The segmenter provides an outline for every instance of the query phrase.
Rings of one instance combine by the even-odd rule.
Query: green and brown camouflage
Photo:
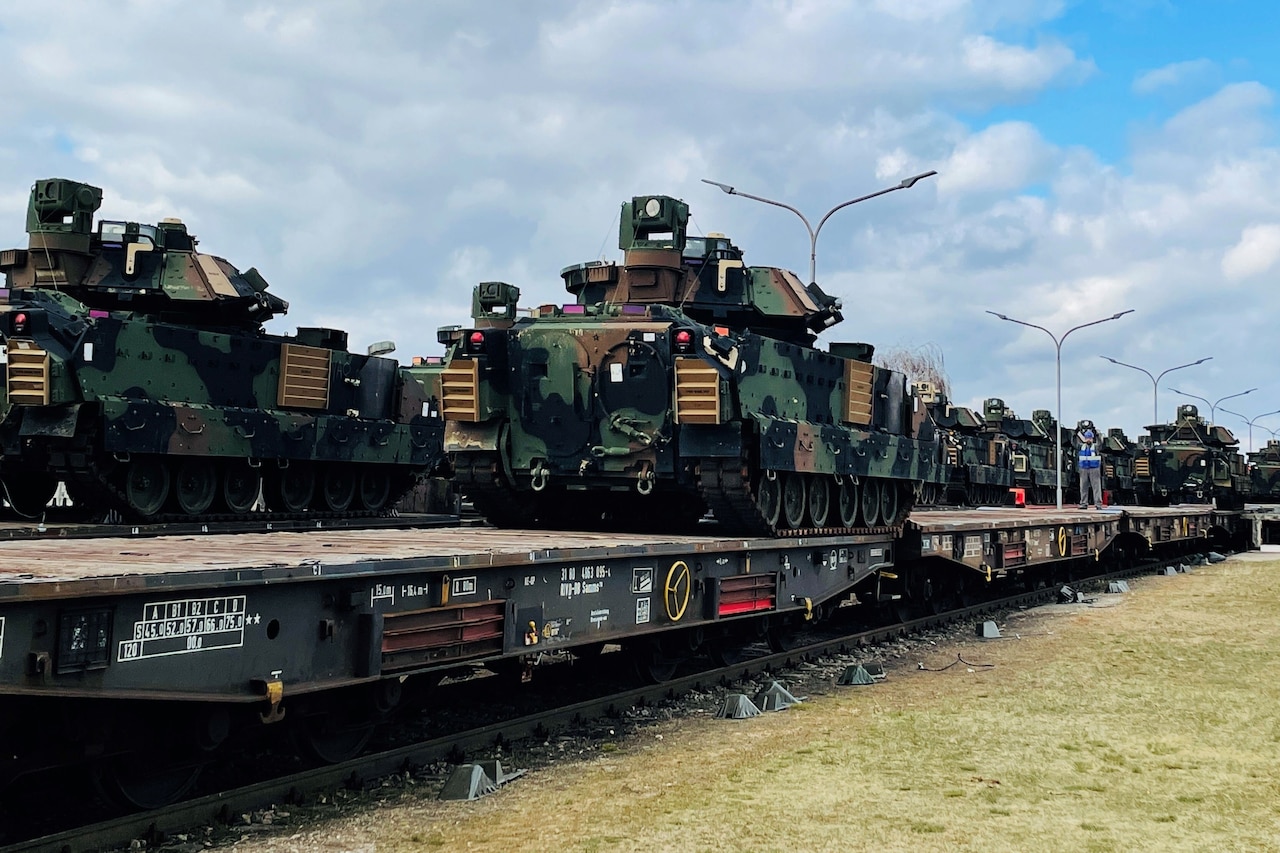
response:
[[[437,366],[433,383],[428,370],[407,368],[377,354],[394,346],[376,344],[368,355],[348,352],[345,331],[305,327],[293,336],[267,335],[261,323],[288,308],[253,269],[243,274],[225,260],[195,252],[195,241],[179,224],[92,223],[102,192],[85,184],[53,178],[34,185],[28,214],[29,248],[0,253],[6,287],[0,293],[0,329],[8,357],[0,397],[0,476],[11,504],[24,513],[38,512],[62,478],[77,504],[120,510],[133,517],[243,515],[256,503],[262,481],[268,510],[283,513],[380,511],[443,461]]]
[[[952,505],[1002,505],[1008,502],[1015,480],[1010,451],[1011,441],[1006,435],[984,431],[985,419],[973,410],[952,404],[932,382],[918,382],[913,385],[914,394],[928,412],[938,436],[940,482],[934,491],[929,488],[933,483],[927,484],[921,502],[926,504],[940,502]]]
[[[642,196],[622,205],[621,263],[580,263],[561,272],[574,304],[541,306],[523,318],[514,316],[515,287],[490,281],[476,288],[474,329],[442,331],[441,340],[452,346],[442,388],[445,440],[461,490],[497,525],[688,527],[710,509],[725,530],[766,535],[814,530],[880,529],[900,525],[924,483],[936,476],[936,452],[902,374],[876,367],[868,344],[835,343],[825,352],[811,346],[817,333],[840,319],[838,302],[783,269],[745,266],[741,251],[722,235],[687,238],[688,207],[674,197]]]
[[[1032,419],[1019,418],[1001,399],[992,397],[984,401],[984,433],[1004,435],[1009,443],[1009,456],[1013,471],[1014,486],[1024,489],[1027,500],[1033,504],[1055,503],[1058,480],[1056,474],[1056,449],[1053,438],[1054,420],[1046,410],[1034,410]],[[1070,445],[1066,444],[1063,449],[1063,470],[1069,471]],[[1064,474],[1062,481],[1065,488],[1069,481],[1069,476]]]
[[[1098,443],[1098,449],[1102,459],[1102,483],[1106,500],[1111,504],[1132,505],[1137,500],[1134,469],[1138,448],[1127,436],[1121,428],[1110,428]],[[1077,427],[1078,431],[1082,429],[1084,424],[1092,422],[1083,421]],[[1077,495],[1078,493],[1078,473],[1077,475]]]
[[[1280,440],[1270,439],[1263,448],[1248,454],[1248,466],[1251,484],[1252,500],[1261,503],[1273,503],[1280,502]]]
[[[1236,450],[1239,442],[1226,427],[1209,424],[1199,416],[1196,405],[1179,405],[1174,423],[1148,425],[1149,442],[1140,447],[1135,459],[1135,483],[1139,503],[1157,505],[1176,503],[1214,503],[1221,508],[1238,508],[1252,489],[1242,456]]]

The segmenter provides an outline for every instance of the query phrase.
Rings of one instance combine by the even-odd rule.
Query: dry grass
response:
[[[940,667],[956,658],[996,665],[989,669],[956,666],[943,672],[895,672],[882,684],[825,696],[782,713],[736,722],[707,720],[660,726],[590,762],[542,771],[475,803],[406,800],[287,839],[256,839],[237,850],[542,850],[583,851],[688,850],[1134,851],[1280,850],[1280,561],[1255,553],[1182,576],[1145,578],[1111,607],[1048,607],[1009,622],[1004,639],[941,649],[925,666]]]

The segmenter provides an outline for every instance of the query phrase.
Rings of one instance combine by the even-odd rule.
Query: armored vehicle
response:
[[[1171,503],[1212,503],[1223,509],[1238,509],[1251,489],[1243,458],[1236,450],[1239,442],[1227,428],[1209,424],[1199,416],[1196,405],[1184,404],[1178,407],[1174,423],[1148,426],[1150,445],[1140,448],[1134,463],[1135,485],[1140,503],[1147,505],[1167,505]]]
[[[574,304],[540,306],[527,317],[516,317],[517,288],[501,282],[482,283],[475,292],[472,329],[441,331],[451,349],[442,387],[445,441],[459,489],[495,524],[660,529],[688,527],[709,509],[723,530],[755,535],[900,527],[924,482],[935,478],[936,446],[916,429],[915,404],[903,374],[873,366],[870,344],[834,343],[825,352],[813,346],[818,333],[841,321],[838,301],[784,269],[746,266],[742,251],[722,234],[688,237],[688,206],[671,196],[642,196],[622,205],[619,244],[623,261],[579,263],[560,272]]]
[[[1020,418],[1006,406],[1003,399],[995,397],[984,400],[984,434],[991,436],[1002,436],[1007,440],[1009,455],[1013,470],[1013,486],[1024,489],[1028,503],[1045,504],[1056,502],[1057,478],[1055,474],[1057,449],[1054,442],[1053,431],[1057,424],[1047,410],[1035,410],[1031,419]],[[1068,469],[1071,444],[1063,442],[1063,468]],[[1065,489],[1070,479],[1064,475],[1062,481]]]
[[[1252,500],[1261,503],[1273,503],[1280,502],[1280,441],[1271,438],[1263,448],[1248,454],[1248,468],[1251,482]]]
[[[926,409],[936,431],[940,456],[938,470],[943,473],[939,484],[925,484],[922,504],[942,503],[955,506],[1001,505],[1008,502],[1010,490],[1016,483],[1011,456],[1011,439],[1001,433],[984,431],[985,419],[969,408],[952,405],[941,391],[930,382],[918,382],[913,385],[915,395]]]
[[[102,200],[101,189],[70,180],[49,178],[33,185],[27,216],[28,247],[0,252],[5,287],[0,292],[0,334],[8,356],[0,398],[0,477],[8,503],[22,514],[39,514],[62,479],[77,506],[118,511],[130,518],[237,516],[250,512],[262,492],[268,510],[286,514],[378,512],[440,462],[442,427],[433,386],[440,371],[413,371],[377,354],[393,347],[376,344],[368,355],[348,352],[345,331],[306,327],[293,336],[267,335],[262,323],[287,310],[287,303],[267,292],[267,283],[254,268],[242,272],[223,259],[196,251],[196,240],[177,219],[155,225],[92,219]]]

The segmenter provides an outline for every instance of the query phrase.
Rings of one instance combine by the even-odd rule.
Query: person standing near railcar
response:
[[[1080,500],[1079,509],[1086,509],[1091,501],[1096,509],[1102,509],[1101,458],[1095,444],[1095,432],[1087,427],[1079,434],[1080,444],[1077,454],[1077,461],[1080,478]]]

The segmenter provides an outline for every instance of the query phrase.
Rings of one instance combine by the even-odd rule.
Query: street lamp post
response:
[[[1253,452],[1252,439],[1252,430],[1254,422],[1268,416],[1276,414],[1280,414],[1280,409],[1257,415],[1252,418],[1248,418],[1239,413],[1223,408],[1224,413],[1230,414],[1242,419],[1247,423],[1249,430],[1249,452]]]
[[[1091,326],[1118,319],[1127,314],[1132,313],[1134,309],[1127,309],[1111,316],[1072,327],[1058,337],[1044,327],[1009,317],[1003,314],[988,310],[986,312],[1003,320],[1037,329],[1046,333],[1055,342],[1056,352],[1057,427],[1055,433],[1056,463],[1056,505],[1059,510],[1063,509],[1062,490],[1062,458],[1061,435],[1062,431],[1061,410],[1061,350],[1063,342],[1074,331]]]
[[[826,212],[819,222],[816,228],[812,227],[808,219],[797,208],[782,202],[742,192],[730,185],[702,178],[703,182],[719,188],[727,194],[736,195],[786,209],[796,214],[801,220],[808,231],[811,243],[809,284],[816,282],[816,246],[818,235],[826,221],[836,212],[848,206],[898,190],[911,188],[920,180],[938,174],[935,170],[904,179],[897,185],[840,203]]]
[[[1199,400],[1210,406],[1210,418],[1209,425],[1213,426],[1215,422],[1215,415],[1218,404],[1226,400],[1246,395],[1258,389],[1252,388],[1242,392],[1225,396],[1220,398],[1216,402],[1211,402],[1205,398],[1172,388],[1171,390],[1178,394]]]
[[[1171,372],[1192,366],[1198,365],[1212,359],[1212,357],[1206,357],[1193,362],[1169,368],[1154,376],[1144,368],[1122,362],[1108,356],[1099,356],[1111,363],[1140,371],[1148,376],[1153,383],[1153,424],[1159,424],[1158,405],[1158,382],[1165,375]]]

